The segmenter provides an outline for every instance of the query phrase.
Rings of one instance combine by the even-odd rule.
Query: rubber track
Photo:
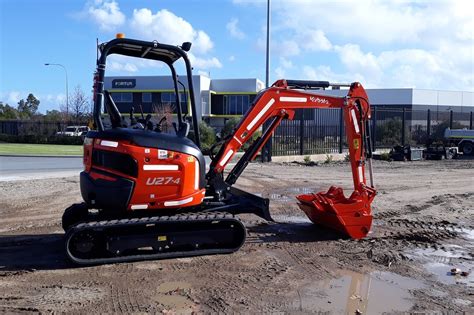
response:
[[[93,259],[84,259],[73,257],[68,248],[69,241],[75,233],[85,229],[105,229],[109,227],[121,227],[126,228],[131,226],[167,222],[188,222],[192,221],[201,222],[220,220],[224,220],[233,221],[240,226],[245,232],[245,228],[241,221],[232,214],[225,212],[195,212],[191,213],[184,213],[171,216],[156,216],[150,217],[117,219],[111,220],[94,221],[77,224],[69,229],[65,236],[65,243],[67,256],[73,262],[80,265],[94,265],[110,263],[114,263],[149,260],[184,257],[189,257],[202,255],[231,253],[237,251],[245,243],[245,234],[241,243],[238,247],[229,249],[208,249],[191,251],[175,252],[171,252],[152,254],[135,255]]]

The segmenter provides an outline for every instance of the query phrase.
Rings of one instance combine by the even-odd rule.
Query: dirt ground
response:
[[[442,161],[392,162],[375,161],[374,170],[378,194],[373,202],[374,224],[369,237],[358,241],[344,239],[330,230],[311,224],[297,206],[294,196],[303,193],[325,190],[334,184],[344,187],[346,192],[352,187],[349,165],[343,162],[311,166],[293,164],[250,164],[236,186],[271,199],[271,212],[277,223],[266,223],[253,216],[242,217],[248,229],[247,243],[235,254],[105,265],[79,268],[66,261],[63,249],[63,233],[59,223],[63,209],[72,203],[80,201],[78,177],[28,181],[0,182],[0,313],[241,313],[282,313],[301,314],[323,312],[328,314],[355,313],[369,314],[414,312],[427,313],[452,311],[456,313],[474,313],[473,243],[474,239],[474,160],[447,160]],[[449,275],[450,269],[456,267],[472,273],[466,277]]]

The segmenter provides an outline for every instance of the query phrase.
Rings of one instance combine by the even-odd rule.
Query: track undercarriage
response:
[[[66,254],[72,262],[82,265],[91,265],[132,261],[183,257],[214,254],[225,254],[235,252],[244,244],[246,237],[246,230],[242,222],[235,215],[241,213],[252,213],[266,220],[272,220],[268,207],[269,203],[268,199],[259,197],[230,186],[225,202],[205,204],[191,212],[188,208],[186,212],[176,210],[172,212],[159,214],[155,212],[151,213],[141,212],[128,213],[121,211],[89,209],[86,203],[74,204],[64,212],[62,222],[65,233]]]
[[[222,212],[198,212],[196,213],[185,213],[168,216],[137,217],[107,220],[93,220],[79,223],[68,228],[65,238],[67,256],[75,263],[85,265],[121,262],[152,259],[174,258],[178,257],[230,253],[238,250],[246,240],[246,230],[240,220],[230,213]]]

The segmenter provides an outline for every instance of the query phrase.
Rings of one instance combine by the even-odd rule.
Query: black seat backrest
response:
[[[187,137],[188,133],[189,135],[190,128],[190,124],[187,122],[183,122],[177,131],[177,136],[180,137]]]

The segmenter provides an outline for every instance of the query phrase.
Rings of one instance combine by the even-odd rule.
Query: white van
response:
[[[78,136],[85,135],[90,129],[89,127],[85,126],[67,126],[65,130],[63,131],[57,132],[56,135],[71,136]]]

